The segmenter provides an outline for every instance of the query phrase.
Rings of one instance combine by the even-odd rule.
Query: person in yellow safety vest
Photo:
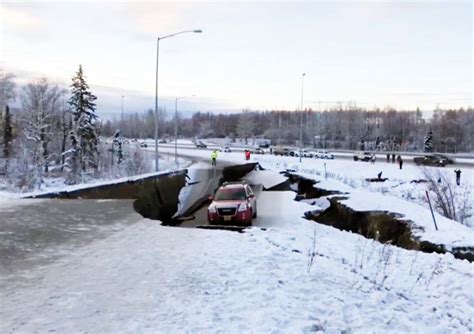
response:
[[[215,148],[211,154],[211,156],[212,166],[216,166],[217,155],[217,151]]]

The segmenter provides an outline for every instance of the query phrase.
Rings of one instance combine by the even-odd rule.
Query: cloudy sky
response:
[[[301,73],[306,73],[304,84],[304,106],[314,108],[352,101],[363,107],[390,105],[394,107],[432,109],[438,104],[442,107],[472,106],[473,76],[472,26],[473,8],[471,1],[421,2],[363,2],[349,1],[288,3],[273,1],[251,2],[187,2],[25,1],[17,0],[13,2],[0,1],[0,43],[1,67],[15,74],[20,83],[43,75],[56,82],[67,84],[81,63],[89,81],[99,99],[99,107],[106,113],[119,112],[123,94],[126,111],[140,111],[153,105],[157,37],[188,29],[203,29],[203,34],[185,34],[160,41],[159,95],[166,107],[173,110],[174,96],[197,96],[180,102],[181,109],[209,111],[229,111],[243,108],[260,109],[299,109],[301,89]]]

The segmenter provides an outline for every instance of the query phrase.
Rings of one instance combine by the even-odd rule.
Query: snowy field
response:
[[[0,333],[63,333],[173,333],[177,332],[242,333],[466,333],[474,332],[474,265],[468,261],[455,259],[451,254],[430,254],[402,249],[302,219],[303,213],[313,208],[310,204],[293,201],[294,193],[280,192],[271,195],[259,208],[258,224],[244,233],[165,227],[154,221],[143,219],[104,238],[79,247],[51,264],[19,272],[15,281],[1,279],[0,294]],[[265,156],[252,157],[266,168],[277,170],[291,168],[320,182],[317,186],[353,193],[354,202],[347,204],[373,210],[386,206],[419,221],[429,211],[417,194],[423,191],[409,181],[422,177],[418,167],[407,165],[401,172],[396,165],[378,162],[373,165],[362,162],[307,160],[300,166],[297,159]],[[244,162],[242,153],[219,154],[218,163]],[[374,177],[380,172],[391,180],[383,184],[369,184],[363,179]],[[185,155],[207,160],[210,151],[181,150]],[[440,230],[438,235],[457,235],[462,227],[450,220],[450,232]],[[472,189],[472,170],[465,169],[463,175],[467,190]],[[10,201],[4,200],[0,209],[7,208]],[[21,210],[21,203],[8,210]],[[451,168],[445,168],[446,172],[454,174]],[[415,198],[407,198],[405,191]]]

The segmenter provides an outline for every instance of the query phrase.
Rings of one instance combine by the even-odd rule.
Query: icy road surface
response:
[[[143,218],[134,212],[131,200],[86,200],[18,199],[7,202],[3,201],[0,208],[0,278],[5,279],[17,279],[19,270],[33,270],[40,266],[48,264],[66,255],[74,252],[79,248],[98,239],[104,238],[114,232],[122,230],[127,226]]]

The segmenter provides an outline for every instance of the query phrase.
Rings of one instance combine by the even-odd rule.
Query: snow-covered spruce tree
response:
[[[3,152],[5,159],[9,159],[11,155],[11,145],[13,137],[13,128],[12,126],[10,110],[8,105],[6,105],[5,112],[2,129],[3,127]]]
[[[76,184],[81,181],[80,175],[81,171],[79,158],[81,155],[81,148],[78,142],[77,136],[74,129],[71,129],[69,133],[70,146],[69,150],[65,151],[63,155],[65,158],[65,166],[67,166],[69,170],[65,183],[71,185]]]
[[[430,130],[429,130],[424,138],[424,152],[429,153],[429,152],[433,152],[433,132]]]
[[[73,150],[75,156],[73,160],[77,160],[82,173],[91,170],[97,171],[98,165],[98,151],[99,129],[97,125],[96,104],[95,105],[96,96],[91,93],[85,79],[81,65],[79,65],[79,70],[72,79],[71,92],[71,97],[68,102],[71,108],[71,112],[73,117],[73,127],[70,138],[72,147],[75,140],[77,148]]]
[[[15,100],[15,82],[13,81],[14,75],[10,73],[5,73],[0,67],[0,143],[4,136],[3,129],[4,131],[4,115],[5,109],[8,103]],[[0,153],[1,155],[1,150]]]

